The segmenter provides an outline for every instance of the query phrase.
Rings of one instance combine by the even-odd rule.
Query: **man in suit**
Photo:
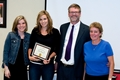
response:
[[[81,80],[83,79],[84,69],[84,63],[83,50],[83,46],[85,42],[90,40],[89,31],[89,26],[88,26],[84,24],[80,21],[81,11],[81,9],[79,5],[77,4],[71,4],[68,9],[68,15],[70,19],[70,22],[63,24],[60,26],[61,40],[60,52],[57,56],[56,58],[57,68],[57,80]],[[69,41],[69,37],[71,33],[72,26],[74,26],[72,34],[72,40],[73,41],[69,42],[73,44],[68,48],[70,49],[67,49]],[[70,58],[66,59],[66,52],[67,54],[66,49],[69,53],[70,51]]]

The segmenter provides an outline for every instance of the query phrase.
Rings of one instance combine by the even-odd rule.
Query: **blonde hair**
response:
[[[26,29],[24,31],[26,32],[28,29],[28,25],[26,20],[24,16],[22,15],[20,15],[16,17],[13,23],[12,32],[16,32],[18,30],[17,27],[18,24],[20,20],[24,20],[26,25]]]
[[[42,27],[40,23],[40,17],[44,15],[46,15],[48,20],[48,25],[46,26],[48,26],[47,30],[48,34],[52,33],[53,23],[52,19],[48,12],[45,10],[43,10],[39,12],[37,18],[36,23],[36,27],[39,29],[43,28]]]

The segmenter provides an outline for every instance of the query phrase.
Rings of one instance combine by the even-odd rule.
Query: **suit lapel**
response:
[[[80,23],[80,26],[77,39],[76,42],[76,46],[78,42],[80,40],[82,35],[84,32],[84,27],[82,23]]]
[[[62,28],[62,38],[64,41],[68,28],[70,23],[69,22],[66,26],[62,26],[65,28]]]

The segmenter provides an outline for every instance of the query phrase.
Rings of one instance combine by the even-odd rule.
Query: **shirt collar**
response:
[[[74,24],[74,28],[79,28],[80,26],[80,20],[78,23]],[[72,22],[71,24],[70,22],[70,26],[73,26]]]

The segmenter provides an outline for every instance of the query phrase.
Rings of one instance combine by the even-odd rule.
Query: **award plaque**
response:
[[[33,49],[32,55],[38,56],[39,58],[43,60],[48,58],[49,53],[51,49],[50,47],[44,45],[39,43],[35,43],[35,45]]]

